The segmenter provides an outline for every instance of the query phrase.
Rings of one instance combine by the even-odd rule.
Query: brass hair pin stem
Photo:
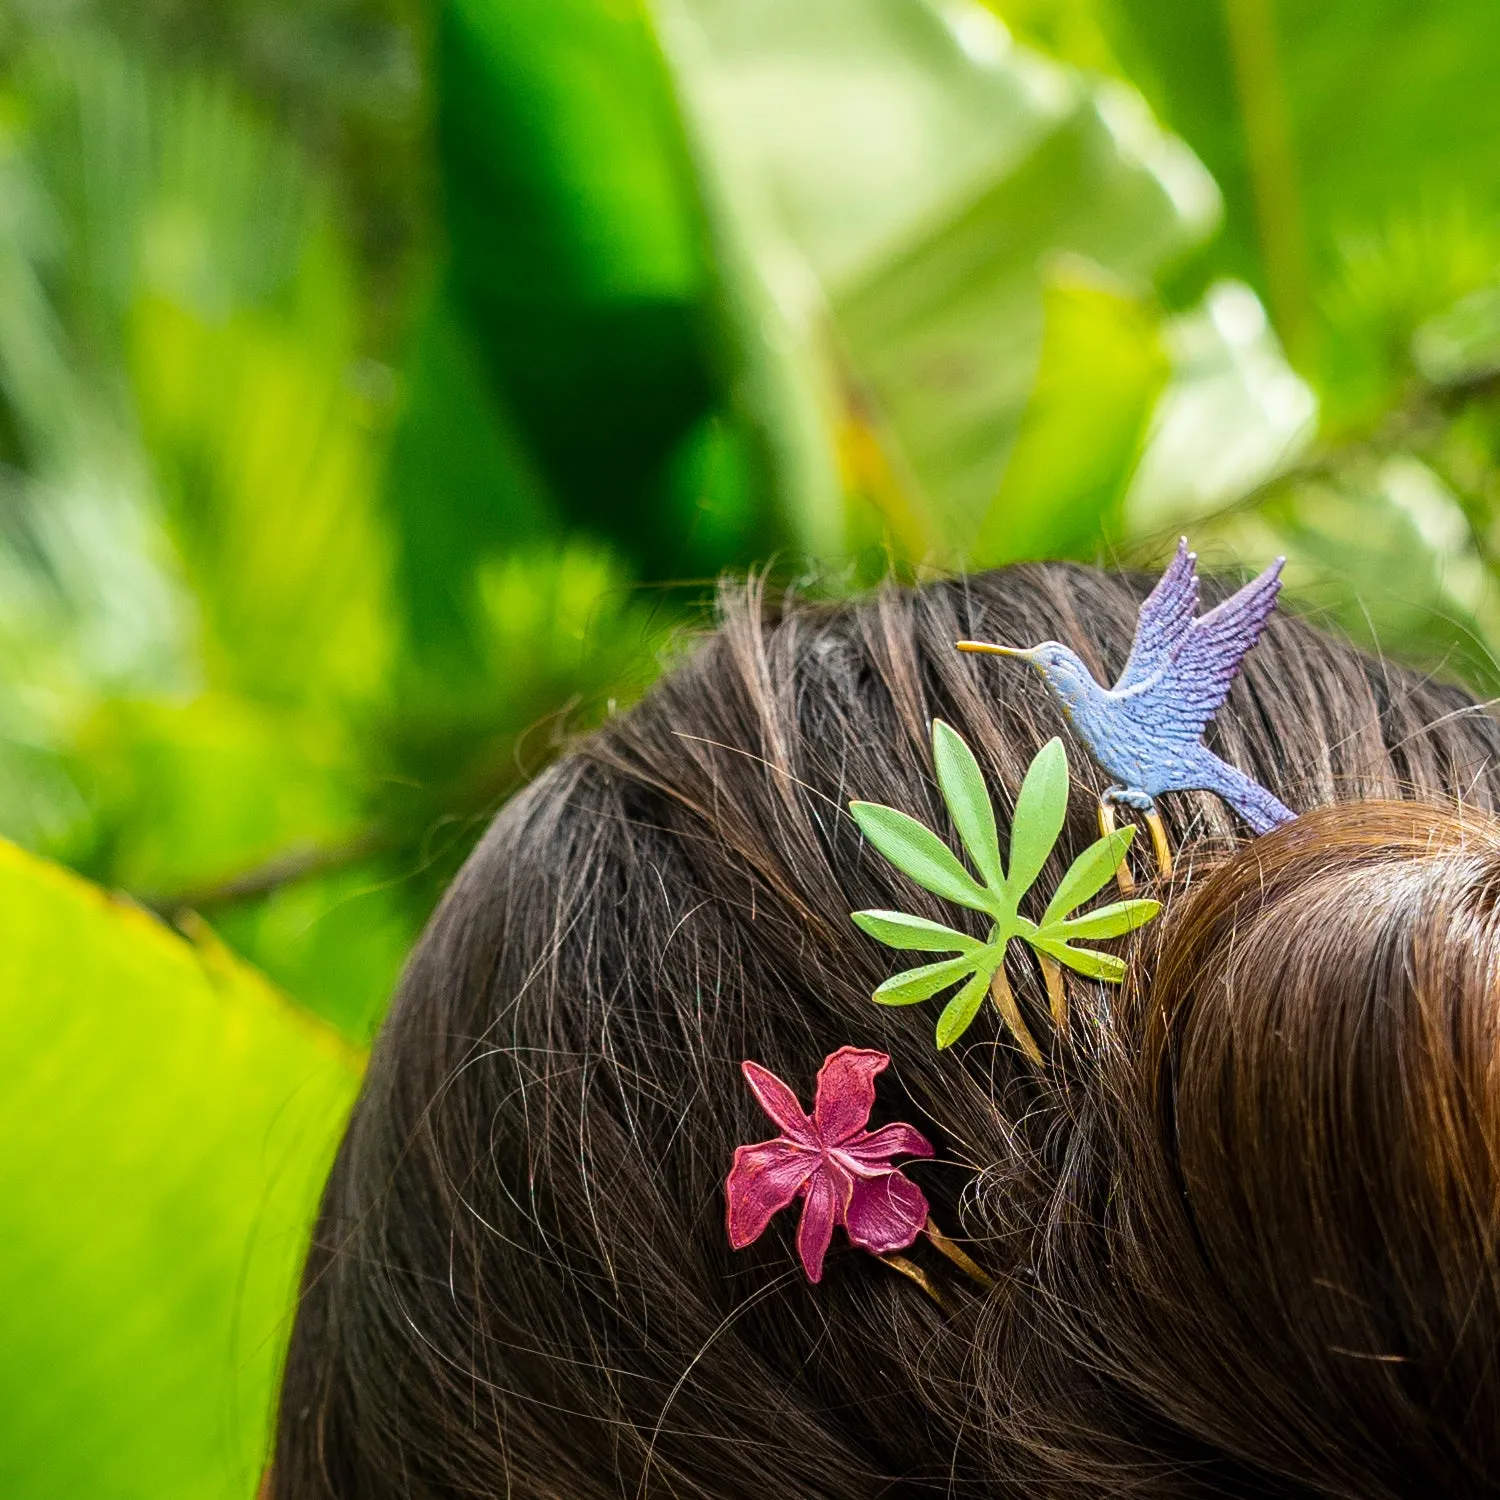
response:
[[[940,1231],[930,1216],[925,1224],[925,1233],[932,1244],[971,1280],[987,1290],[992,1289],[997,1283],[953,1241]]]
[[[1153,807],[1142,815],[1150,835],[1158,871],[1163,880],[1170,879],[1173,872],[1173,856],[1163,821],[1158,810]],[[1101,797],[1098,804],[1098,821],[1101,835],[1107,837],[1116,830],[1115,803],[1106,797]],[[1122,862],[1116,873],[1117,885],[1122,895],[1129,896],[1135,888],[1135,882],[1127,862]]]
[[[951,1313],[952,1309],[926,1274],[917,1264],[905,1256],[887,1253],[876,1257],[890,1268],[914,1283],[945,1313]]]

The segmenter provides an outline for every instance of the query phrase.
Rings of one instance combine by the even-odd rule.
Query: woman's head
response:
[[[986,1016],[951,1053],[932,1049],[930,1009],[871,1006],[891,956],[850,924],[850,910],[893,906],[953,923],[955,915],[867,849],[844,809],[852,796],[887,803],[944,828],[928,752],[931,718],[951,721],[977,752],[1004,818],[1033,754],[1064,725],[1032,673],[955,653],[954,640],[1068,641],[1102,680],[1121,668],[1146,582],[1051,564],[879,595],[857,606],[763,609],[753,590],[728,600],[723,626],[637,708],[573,750],[503,811],[449,894],[410,966],[328,1187],[288,1362],[273,1483],[274,1496],[699,1497],[1377,1495],[1479,1492],[1500,1469],[1500,1375],[1486,1355],[1500,1331],[1494,956],[1500,732],[1460,694],[1371,660],[1293,620],[1274,621],[1211,732],[1218,751],[1299,810],[1336,804],[1236,850],[1233,818],[1206,794],[1163,801],[1183,869],[1121,992],[1069,975],[1072,1030],[1035,1069]],[[890,1053],[873,1125],[908,1119],[936,1144],[937,1161],[911,1167],[948,1232],[962,1235],[997,1287],[952,1287],[946,1311],[874,1259],[836,1243],[819,1287],[802,1280],[787,1221],[738,1254],[725,1237],[723,1183],[734,1148],[768,1133],[737,1069],[752,1057],[807,1094],[820,1060],[846,1043]],[[1090,839],[1099,776],[1070,742],[1075,789],[1048,883]],[[1017,999],[1044,1035],[1044,989],[1016,970]]]

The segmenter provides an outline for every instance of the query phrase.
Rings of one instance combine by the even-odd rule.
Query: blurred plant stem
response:
[[[1291,106],[1278,47],[1274,0],[1223,0],[1224,17],[1243,124],[1244,145],[1254,200],[1255,213],[1271,311],[1283,343],[1295,364],[1305,368],[1311,356],[1314,311],[1308,251]]]
[[[342,844],[321,848],[292,849],[242,873],[208,885],[167,893],[131,893],[133,901],[175,923],[183,913],[194,912],[210,915],[223,908],[251,901],[302,881],[355,868],[398,849],[400,841],[391,830],[373,826]]]

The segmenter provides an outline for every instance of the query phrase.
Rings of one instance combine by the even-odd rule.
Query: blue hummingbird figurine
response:
[[[1200,618],[1196,613],[1199,597],[1196,557],[1182,538],[1170,565],[1140,609],[1132,649],[1115,686],[1103,688],[1072,649],[1053,640],[1025,649],[974,641],[958,641],[958,649],[1017,658],[1036,669],[1073,727],[1100,765],[1117,780],[1100,798],[1101,826],[1114,827],[1113,807],[1121,804],[1145,815],[1163,874],[1170,874],[1171,856],[1154,798],[1167,791],[1204,790],[1220,796],[1259,834],[1295,817],[1274,795],[1213,753],[1202,740],[1204,728],[1226,698],[1243,659],[1261,635],[1279,594],[1282,559]]]

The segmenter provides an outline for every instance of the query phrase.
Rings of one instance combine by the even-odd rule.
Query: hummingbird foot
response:
[[[1162,878],[1169,879],[1173,871],[1173,857],[1163,821],[1152,797],[1142,790],[1112,784],[1099,798],[1099,822],[1102,833],[1106,836],[1116,828],[1115,807],[1123,806],[1141,814],[1150,834],[1157,867]],[[1135,883],[1123,864],[1116,879],[1122,894],[1128,895]]]
[[[1115,784],[1107,788],[1101,797],[1101,802],[1127,807],[1144,815],[1148,815],[1154,810],[1155,804],[1151,795],[1142,790]]]
[[[1146,813],[1145,819],[1152,841],[1159,872],[1163,879],[1171,879],[1173,872],[1173,856],[1160,813],[1154,806]]]

